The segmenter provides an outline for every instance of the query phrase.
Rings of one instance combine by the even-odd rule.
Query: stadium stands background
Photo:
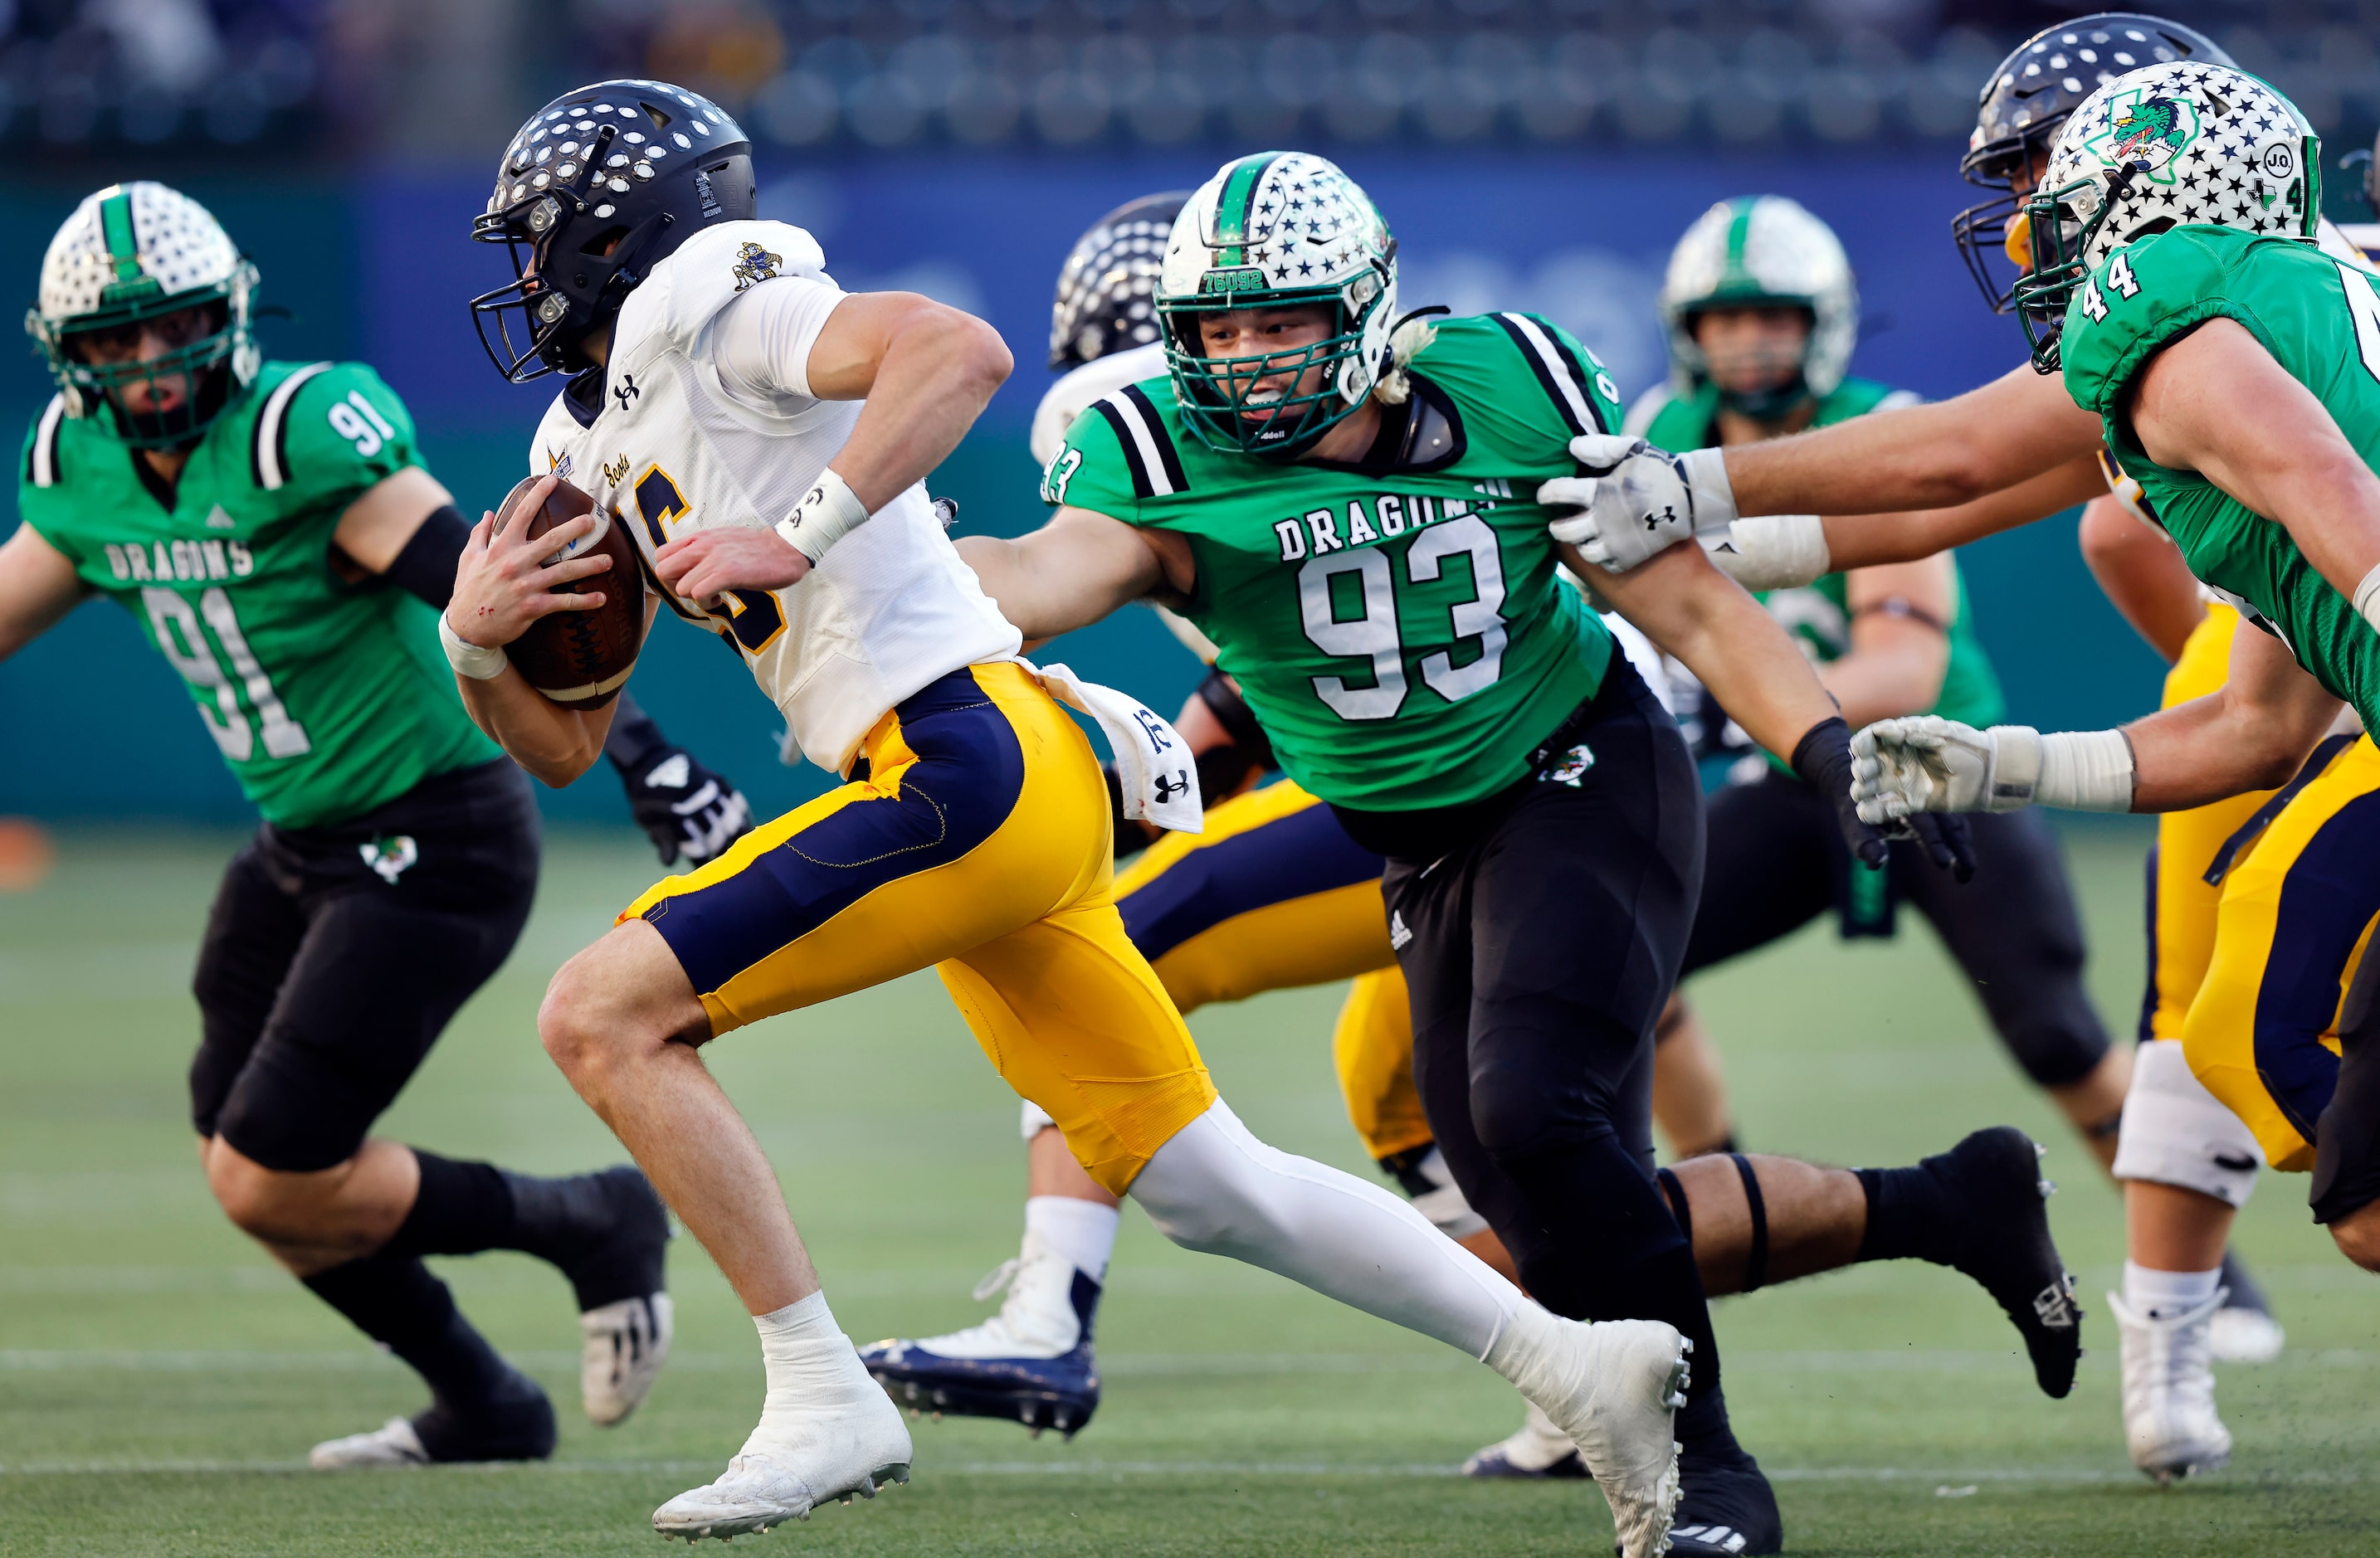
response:
[[[1014,533],[1038,520],[1024,428],[1043,388],[1049,291],[1072,238],[1104,210],[1140,192],[1196,184],[1228,154],[1293,143],[1332,154],[1378,199],[1401,240],[1403,303],[1542,309],[1596,346],[1632,396],[1664,371],[1652,306],[1668,246],[1705,205],[1735,193],[1790,193],[1838,227],[1859,272],[1866,322],[1854,370],[1938,396],[1966,389],[2021,360],[2014,324],[1986,312],[1947,236],[1949,216],[1974,197],[1954,172],[1979,84],[2010,45],[2072,8],[1973,0],[1775,0],[1631,5],[1603,0],[429,0],[404,5],[262,0],[0,0],[0,283],[29,302],[46,238],[83,192],[116,178],[161,176],[205,199],[262,268],[273,356],[361,357],[377,367],[411,405],[433,467],[473,513],[510,485],[550,390],[504,385],[476,343],[464,301],[502,280],[500,255],[467,243],[496,152],[527,113],[560,89],[605,75],[660,75],[702,88],[739,112],[758,146],[764,213],[809,227],[845,287],[910,287],[984,315],[1007,337],[1018,368],[974,437],[934,480],[971,528]],[[177,684],[122,611],[94,603],[0,670],[0,814],[230,822],[248,815]],[[1969,583],[2018,719],[2050,726],[2107,724],[2154,701],[2157,665],[2097,596],[2062,521],[1967,550]],[[2360,178],[2335,166],[2380,124],[2380,0],[2167,5],[2293,95],[2326,136],[2330,213],[2361,219]],[[733,658],[681,627],[661,626],[635,688],[670,729],[741,781],[764,811],[820,788],[826,776],[776,767],[776,723]],[[1196,670],[1144,614],[1135,611],[1050,651],[1171,707]],[[30,350],[0,368],[0,413],[23,427],[50,392]],[[617,789],[599,780],[548,798],[557,819],[614,816]]]

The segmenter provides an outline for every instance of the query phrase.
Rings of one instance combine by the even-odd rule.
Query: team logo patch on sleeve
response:
[[[782,256],[766,251],[758,242],[745,242],[738,252],[737,262],[732,269],[732,273],[736,279],[735,292],[740,293],[756,283],[778,277],[783,261]]]

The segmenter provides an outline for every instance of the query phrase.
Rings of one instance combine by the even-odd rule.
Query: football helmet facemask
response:
[[[2320,141],[2295,104],[2261,80],[2233,68],[2184,61],[2131,72],[2094,92],[2070,117],[2034,194],[2023,204],[2010,239],[2027,242],[2033,268],[2016,283],[2012,296],[2038,372],[2054,373],[2060,366],[2058,339],[2070,302],[2093,271],[2125,244],[2184,223],[2208,224],[2315,243],[2320,222]]]
[[[508,381],[523,382],[552,371],[577,372],[593,366],[581,348],[589,332],[610,322],[627,296],[653,268],[702,225],[754,216],[757,196],[747,136],[722,109],[686,89],[651,80],[609,80],[568,91],[531,115],[504,151],[487,209],[472,224],[474,241],[506,244],[513,262],[513,281],[470,301],[482,346]]]
[[[1049,366],[1054,372],[1075,368],[1116,352],[1153,343],[1160,333],[1153,301],[1172,224],[1190,196],[1184,190],[1140,197],[1103,215],[1077,241],[1062,266],[1052,308]]]
[[[121,441],[137,448],[178,449],[192,446],[257,376],[262,358],[249,328],[258,273],[206,208],[168,186],[142,181],[107,187],[84,199],[54,236],[44,256],[37,304],[26,313],[26,328],[46,358],[71,417],[107,416]],[[157,356],[103,363],[86,362],[79,338],[161,319],[188,309],[205,311],[187,338]],[[157,385],[180,377],[184,390],[169,409],[135,414],[126,409],[124,392],[137,384],[149,384],[153,405]]]
[[[1694,320],[1706,309],[1780,305],[1801,308],[1812,320],[1796,374],[1783,384],[1755,392],[1720,391],[1721,405],[1761,422],[1777,422],[1808,399],[1821,399],[1840,386],[1858,334],[1858,305],[1854,281],[1843,248],[1830,227],[1795,201],[1779,195],[1729,199],[1712,207],[1689,228],[1671,254],[1659,300],[1678,391],[1690,394],[1709,379],[1709,362],[1694,337]]]
[[[1219,451],[1284,460],[1295,458],[1361,405],[1393,364],[1390,337],[1396,316],[1396,244],[1370,198],[1331,162],[1305,152],[1266,152],[1235,159],[1193,193],[1172,229],[1155,300],[1181,414],[1196,437]],[[1330,332],[1308,346],[1241,357],[1208,356],[1199,328],[1201,318],[1223,312],[1285,308],[1319,303],[1331,311]],[[1288,377],[1290,393],[1259,387],[1258,380]],[[1300,389],[1308,371],[1319,368],[1322,380],[1309,391]]]
[[[1953,235],[1973,278],[1996,313],[2012,308],[2011,283],[2003,284],[1997,257],[2008,253],[2007,231],[2020,201],[2012,183],[2047,151],[2060,127],[2085,98],[2120,75],[2155,65],[2188,60],[2230,66],[2235,63],[2208,38],[2189,28],[2155,17],[2131,13],[2101,13],[2058,24],[2029,38],[1998,66],[1981,91],[1976,123],[1960,169],[1969,183],[1999,193],[1960,212],[1953,219]],[[2009,257],[2022,274],[2021,254]]]

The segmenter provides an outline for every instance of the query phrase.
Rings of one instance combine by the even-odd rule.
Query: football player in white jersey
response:
[[[472,712],[532,773],[561,779],[592,761],[609,717],[549,702],[507,664],[502,647],[542,614],[595,604],[608,559],[572,554],[605,523],[626,524],[672,610],[734,640],[807,755],[847,782],[748,835],[706,867],[657,884],[554,977],[539,1020],[546,1047],[716,1261],[759,1327],[769,1390],[760,1423],[719,1480],[670,1500],[653,1516],[663,1534],[731,1537],[907,1477],[912,1449],[904,1421],[834,1321],[765,1156],[699,1058],[699,1045],[747,1023],[934,965],[1002,1077],[1057,1120],[1079,1163],[1111,1193],[1133,1195],[1177,1243],[1252,1262],[1481,1357],[1579,1437],[1632,1556],[1659,1552],[1679,1489],[1670,1419],[1686,1374],[1682,1336],[1661,1322],[1578,1323],[1553,1317],[1378,1187],[1264,1146],[1221,1104],[1182,1021],[1113,908],[1108,799],[1097,759],[1052,691],[1098,716],[1117,753],[1132,814],[1196,830],[1196,785],[1170,726],[1127,699],[1019,660],[1020,642],[943,536],[922,487],[1009,371],[1007,350],[981,321],[908,294],[843,294],[808,234],[756,219],[748,142],[722,109],[687,91],[650,81],[605,81],[570,92],[533,115],[508,146],[478,237],[512,246],[518,278],[473,305],[500,368],[516,381],[558,369],[573,375],[540,429],[531,463],[588,485],[599,510],[531,542],[482,520],[463,560],[443,634]]]

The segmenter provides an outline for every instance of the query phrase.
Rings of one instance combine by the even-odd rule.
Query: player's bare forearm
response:
[[[2112,496],[2100,496],[2084,508],[2077,537],[2082,555],[2100,588],[2127,622],[2169,665],[2179,659],[2186,642],[2207,614],[2197,585],[2178,548],[2161,531],[2143,523]]]
[[[1157,552],[1135,529],[1109,516],[1066,507],[1040,530],[1013,540],[975,535],[956,540],[961,558],[975,571],[985,592],[1029,643],[1043,641],[1101,620],[1115,610],[1157,589],[1167,577]]]
[[[2277,362],[2246,328],[2227,318],[2208,321],[2152,357],[2130,391],[2132,427],[2149,458],[2170,468],[2194,469],[2247,508],[2282,525],[2305,558],[2343,598],[2353,601],[2363,580],[2380,562],[2380,477],[2374,476],[2320,401]]]
[[[2094,456],[2087,453],[2046,471],[1975,499],[1948,507],[1889,513],[1827,513],[1823,522],[1831,568],[1853,569],[1911,562],[2046,518],[2106,493],[2106,484]]]
[[[457,675],[456,681],[467,710],[484,733],[496,742],[523,769],[552,788],[564,788],[586,772],[601,756],[612,722],[614,705],[590,710],[570,708],[552,703],[523,678],[517,669],[508,666],[497,678],[483,680]]]
[[[1834,702],[1793,639],[1759,603],[1710,563],[1701,547],[1673,546],[1651,561],[1619,575],[1589,564],[1574,546],[1563,546],[1564,562],[1596,592],[1662,649],[1687,666],[1753,740],[1787,760],[1811,728],[1839,714]]]
[[[2091,453],[2099,439],[2099,420],[2073,405],[2056,380],[2044,379],[2026,367],[1949,401],[1879,412],[1791,438],[1729,447],[1725,460],[1738,512],[1743,514],[1798,513],[1849,514],[1930,509],[1966,503]]]
[[[2338,715],[2341,703],[2297,664],[2277,640],[2254,627],[2244,626],[2234,635],[2229,680],[2215,694],[2174,706],[2124,728],[2132,747],[2135,768],[2133,811],[2148,813],[2185,810],[2246,792],[2277,788],[2292,778]]]
[[[1861,569],[1847,579],[1847,600],[1851,612],[1849,653],[1817,667],[1818,677],[1853,730],[1883,719],[1927,712],[1938,700],[1950,657],[1947,626],[1957,608],[1954,565],[1946,554],[1916,562]]]
[[[87,594],[70,560],[55,549],[29,525],[20,524],[6,543],[0,543],[0,659],[6,658],[64,618]]]
[[[813,393],[827,399],[864,399],[866,403],[845,444],[829,464],[871,513],[929,474],[953,451],[1013,368],[1012,356],[996,330],[978,319],[911,293],[855,294],[838,305],[812,348],[808,376]]]

